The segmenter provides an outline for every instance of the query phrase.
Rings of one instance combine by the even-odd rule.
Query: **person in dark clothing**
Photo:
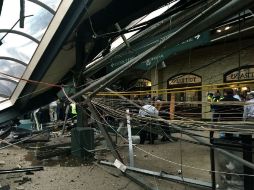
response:
[[[49,106],[47,105],[42,107],[41,107],[37,113],[38,122],[41,124],[50,122]]]
[[[65,114],[64,103],[62,99],[61,98],[58,102],[57,100],[57,116],[58,120],[64,121],[65,117]]]
[[[222,98],[219,91],[217,90],[215,94],[212,95],[211,100],[212,105],[211,103],[212,118],[212,121],[218,121],[219,117],[219,116],[216,112],[217,108],[218,110],[216,103],[218,103]]]
[[[156,108],[156,107],[152,106],[155,104],[150,104],[150,102],[146,102],[146,105],[142,106],[142,109],[139,110],[139,116],[144,117],[151,117],[158,116],[159,112]],[[150,140],[149,141],[149,144],[154,144],[154,140],[155,140],[157,135],[150,131],[150,132],[146,129],[142,129],[139,134],[140,136],[140,144],[144,144],[146,139]],[[141,124],[142,125],[144,126],[145,124],[151,130],[152,127],[154,127],[152,123],[149,121],[142,121]]]
[[[224,104],[218,105],[215,110],[218,115],[218,120],[221,121],[238,121],[242,120],[243,112],[243,106],[235,104],[240,101],[239,100],[239,99],[233,97],[234,95],[233,90],[231,89],[225,89],[224,92],[224,96],[220,101],[221,103],[225,103]],[[232,138],[234,134],[230,133],[225,133],[225,138]]]
[[[243,112],[243,106],[235,104],[234,106],[234,102],[239,102],[239,99],[233,97],[234,95],[233,90],[231,89],[225,89],[224,92],[224,96],[220,101],[221,103],[225,103],[221,105],[217,105],[216,108],[215,112],[218,114],[219,120],[220,121],[238,121],[242,120]]]

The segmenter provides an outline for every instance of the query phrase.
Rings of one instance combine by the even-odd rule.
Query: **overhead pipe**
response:
[[[121,34],[122,39],[128,48],[130,47],[130,45],[126,38],[124,34]],[[116,29],[120,32],[122,30],[119,24],[120,23],[116,23],[115,25]]]
[[[177,13],[165,19],[158,23],[153,25],[141,32],[132,37],[133,38],[128,39],[128,43],[133,43],[141,38],[154,32],[156,32],[161,31],[157,29],[159,28],[172,27],[178,23],[172,23],[170,22],[176,18],[176,20],[178,16],[180,17],[182,13],[182,12],[178,13]],[[100,60],[95,63],[97,64],[94,64],[88,67],[87,69],[82,73],[88,77],[91,76],[97,71],[102,68],[106,66],[108,60],[114,56],[120,51],[127,46],[126,45],[125,43],[124,43],[115,48],[115,49]],[[197,12],[199,12],[204,9],[202,8],[204,7],[200,7],[196,9],[190,14],[184,15],[185,20],[181,20],[181,22],[185,22],[196,15],[197,15]],[[173,14],[175,11],[176,10],[172,10]]]
[[[20,20],[19,24],[20,28],[24,28],[25,14],[25,0],[20,0]]]

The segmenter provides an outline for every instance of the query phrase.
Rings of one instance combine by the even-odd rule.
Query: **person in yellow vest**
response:
[[[71,110],[70,114],[71,112],[71,118],[75,117],[77,114],[76,108],[76,104],[75,103],[71,103],[70,106]]]
[[[208,93],[207,100],[207,101],[211,103],[210,109],[212,110],[210,110],[212,113],[212,121],[218,121],[218,116],[215,111],[216,110],[218,105],[214,104],[215,103],[219,102],[223,97],[221,96],[219,91],[217,90],[214,94],[212,93]]]

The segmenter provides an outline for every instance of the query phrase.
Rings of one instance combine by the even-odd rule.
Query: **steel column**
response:
[[[107,142],[108,146],[110,149],[114,157],[122,162],[123,162],[123,161],[115,147],[115,145],[114,145],[112,140],[110,136],[103,125],[100,121],[100,117],[92,104],[88,99],[87,104],[95,120]]]

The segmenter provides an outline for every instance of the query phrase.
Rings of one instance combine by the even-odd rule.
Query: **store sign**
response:
[[[234,71],[230,73],[225,76],[225,82],[240,81],[249,80],[253,80],[254,78],[254,67],[249,67],[251,68],[246,68]]]
[[[192,84],[201,83],[201,77],[195,75],[189,74],[185,74],[187,75],[179,75],[173,78],[168,81],[168,85],[172,85],[185,84]]]
[[[157,64],[163,61],[171,55],[173,55],[176,53],[206,44],[210,41],[210,37],[209,32],[203,32],[191,38],[190,38],[183,42],[171,48],[169,48],[165,46],[157,53],[150,56],[147,60],[143,61],[136,66],[136,68],[144,70],[148,70],[155,66]],[[173,31],[168,31],[166,32],[158,35],[132,44],[130,49],[126,49],[126,48],[122,50],[115,56],[110,59],[108,65],[108,70],[111,71],[117,68],[131,60],[142,53],[143,52],[169,38],[173,35]]]
[[[136,83],[135,82],[135,87],[151,87],[151,81],[150,81],[146,79],[138,79]]]

